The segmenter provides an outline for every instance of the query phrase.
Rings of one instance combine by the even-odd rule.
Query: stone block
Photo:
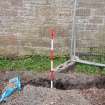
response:
[[[86,30],[94,31],[98,31],[98,26],[96,25],[91,24],[87,24],[86,26]]]
[[[96,9],[99,8],[103,8],[105,4],[105,2],[97,1],[97,2],[94,0],[89,0],[87,1],[83,0],[78,2],[78,7],[85,8],[91,8],[92,10],[92,8]]]
[[[93,24],[103,24],[103,17],[91,17],[93,18],[89,19],[89,22]]]
[[[91,12],[91,10],[89,9],[82,8],[84,9],[77,9],[76,14],[76,16],[90,16]]]
[[[18,41],[16,36],[12,35],[7,35],[9,36],[0,36],[0,45],[6,46],[11,45],[17,45],[17,41]]]

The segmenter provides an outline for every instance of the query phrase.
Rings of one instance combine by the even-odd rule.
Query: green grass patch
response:
[[[76,66],[76,72],[88,74],[95,75],[100,74],[101,75],[105,75],[105,68],[93,66],[84,64],[77,63]],[[105,64],[105,56],[104,52],[102,56],[102,53],[99,54],[101,55],[93,55],[89,54],[91,55],[86,56],[86,55],[81,56],[81,58],[80,59],[89,61],[98,63],[102,63]],[[90,49],[91,54],[93,52],[95,52],[95,50],[94,49]]]
[[[77,63],[79,64],[76,64],[76,72],[81,73],[83,73],[91,75],[105,75],[105,68],[100,67],[102,68],[98,67],[84,64]]]
[[[34,55],[30,56],[18,57],[14,58],[0,57],[0,70],[25,70],[38,72],[42,72],[50,70],[50,60],[49,56],[37,55]],[[101,68],[93,66],[82,64],[77,63],[75,68],[76,72],[81,73],[89,74],[93,75],[102,74],[100,75],[105,75],[105,68]],[[68,60],[69,58],[69,56],[67,55],[63,55],[62,57],[56,56],[54,59],[54,67],[56,67],[61,64]]]
[[[34,55],[32,56],[28,56],[22,57],[12,58],[0,57],[0,70],[31,70],[39,72],[43,72],[49,70],[50,70],[50,60],[49,56]],[[54,67],[55,67],[60,64],[65,62],[68,58],[69,57],[65,55],[61,57],[57,56],[54,58]]]

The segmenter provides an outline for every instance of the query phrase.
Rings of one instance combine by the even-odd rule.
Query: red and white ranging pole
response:
[[[56,33],[53,31],[51,31],[50,35],[51,33],[51,43],[50,54],[51,66],[50,76],[51,84],[51,88],[55,87],[53,85],[53,83],[55,76],[54,63],[54,40]]]

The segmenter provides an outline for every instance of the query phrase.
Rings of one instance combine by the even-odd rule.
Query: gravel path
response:
[[[23,91],[18,96],[14,98],[12,97],[10,100],[3,104],[4,105],[92,105],[89,103],[90,102],[85,99],[84,98],[80,93],[78,90],[67,90],[65,91],[54,89],[45,88],[41,87],[30,86],[26,85],[28,86],[24,87]]]

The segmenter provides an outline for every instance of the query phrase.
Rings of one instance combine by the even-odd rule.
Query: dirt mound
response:
[[[67,90],[65,91],[54,89],[45,88],[41,87],[29,86],[25,86],[22,92],[22,93],[15,98],[10,99],[12,100],[6,101],[8,102],[2,105],[92,105],[77,91],[79,90]]]
[[[81,93],[85,98],[86,99],[90,101],[92,105],[105,105],[105,89],[89,88],[91,89],[83,89],[81,92]]]

